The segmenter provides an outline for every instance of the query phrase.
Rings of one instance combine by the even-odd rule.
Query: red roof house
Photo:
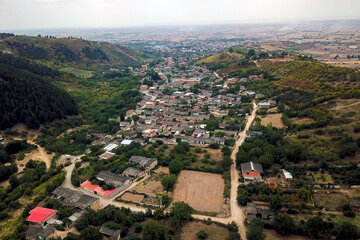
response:
[[[81,184],[81,188],[82,187],[87,190],[95,192],[100,195],[102,195],[108,197],[113,193],[117,191],[119,189],[117,188],[110,190],[103,190],[99,185],[95,185],[90,182],[90,181],[87,180]]]
[[[45,208],[39,207],[37,207],[35,208],[29,212],[30,215],[26,220],[30,222],[36,223],[43,224],[47,221],[56,217],[56,210]]]

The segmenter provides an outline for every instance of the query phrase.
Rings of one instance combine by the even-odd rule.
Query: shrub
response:
[[[198,239],[206,239],[208,237],[208,233],[204,230],[200,230],[196,235]]]

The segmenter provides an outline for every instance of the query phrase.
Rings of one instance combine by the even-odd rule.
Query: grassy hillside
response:
[[[201,64],[226,64],[243,59],[243,55],[239,53],[235,53],[225,52],[226,53],[221,53],[213,55],[210,56],[200,60],[196,63]]]
[[[144,60],[142,56],[137,52],[128,48],[118,45],[106,43],[99,43],[76,38],[49,38],[41,37],[15,36],[2,34],[0,37],[0,51],[44,62],[52,65],[69,66],[88,69],[96,69],[100,67],[107,67],[111,66],[116,67],[139,66]]]
[[[358,70],[348,68],[331,66],[314,60],[307,60],[277,61],[263,60],[258,62],[261,69],[275,76],[280,79],[279,85],[290,86],[297,89],[312,91],[316,84],[321,84],[330,85],[337,88],[359,87],[360,73]]]

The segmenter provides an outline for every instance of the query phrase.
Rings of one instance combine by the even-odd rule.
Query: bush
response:
[[[212,143],[208,145],[209,148],[214,149],[219,149],[220,147],[221,146],[217,143]]]
[[[161,183],[163,187],[166,191],[172,191],[173,189],[174,184],[177,182],[177,176],[173,174],[169,174],[169,175],[164,176],[161,181]]]
[[[137,222],[134,226],[134,229],[135,233],[139,233],[142,232],[142,225],[138,223]]]
[[[208,233],[204,230],[200,230],[196,235],[198,239],[206,239],[208,237]]]
[[[282,235],[286,235],[292,233],[293,233],[295,227],[295,223],[293,219],[289,216],[285,214],[278,214],[275,218],[274,226],[276,231],[280,234]]]

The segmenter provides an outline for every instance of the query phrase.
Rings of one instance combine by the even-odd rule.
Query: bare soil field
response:
[[[296,235],[289,235],[283,236],[275,232],[277,231],[274,230],[266,230],[266,240],[310,240],[310,238],[304,236]]]
[[[125,192],[120,198],[125,201],[133,202],[134,203],[138,203],[143,200],[144,196],[139,194],[134,194],[130,192]]]
[[[179,201],[183,201],[187,203],[196,210],[204,212],[220,212],[224,203],[223,193],[224,191],[224,182],[220,174],[216,174],[193,171],[184,170],[179,175],[177,184],[175,185],[174,194],[174,202]]]
[[[153,171],[158,174],[164,173],[162,174],[169,174],[170,172],[168,167],[163,167],[161,166],[159,167],[155,170]]]
[[[273,127],[280,128],[284,128],[285,126],[282,121],[281,119],[282,115],[283,114],[279,113],[277,114],[269,114],[264,118],[261,119],[261,124],[265,126],[266,126],[270,123],[271,123]]]
[[[162,174],[153,174],[153,175],[130,190],[131,191],[135,190],[136,192],[140,193],[144,193],[146,194],[155,196],[157,193],[161,193],[164,191],[161,182],[161,178]]]
[[[203,159],[206,154],[208,153],[209,154],[211,155],[210,160],[221,161],[223,158],[222,154],[221,149],[215,149],[205,148],[207,149],[202,149],[207,151],[207,153],[202,153],[197,153],[197,154],[199,157],[199,159]]]
[[[204,230],[208,235],[207,240],[224,240],[228,238],[229,232],[226,228],[213,224],[209,225],[207,225],[201,222],[196,222],[192,221],[194,222],[189,222],[184,225],[181,232],[180,239],[185,240],[196,240],[198,239],[196,235],[200,230]]]

